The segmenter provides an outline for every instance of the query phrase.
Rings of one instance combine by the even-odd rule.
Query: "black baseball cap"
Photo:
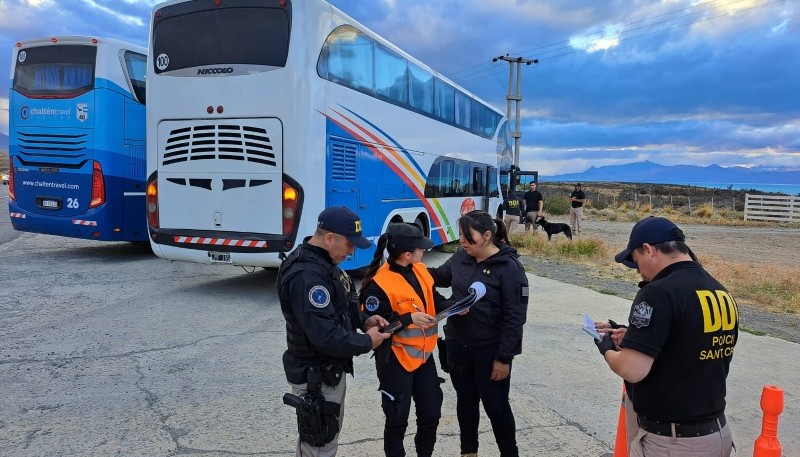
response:
[[[646,243],[651,245],[669,241],[685,241],[685,236],[681,230],[670,220],[662,217],[653,217],[651,216],[640,221],[635,224],[631,232],[627,248],[619,253],[615,257],[615,261],[619,263],[632,262],[633,260],[631,254],[634,250]]]
[[[361,221],[358,215],[348,208],[343,206],[336,206],[327,208],[320,213],[318,217],[318,228],[344,236],[354,245],[359,248],[364,249],[372,247],[373,243],[362,234],[362,228]]]
[[[426,237],[418,225],[409,223],[392,223],[386,228],[389,235],[389,243],[398,249],[404,252],[411,252],[418,248],[427,250],[432,248],[434,244],[432,240]]]

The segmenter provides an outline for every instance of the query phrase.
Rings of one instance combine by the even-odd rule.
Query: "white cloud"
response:
[[[622,28],[618,26],[606,26],[601,30],[595,31],[591,30],[582,35],[570,38],[569,43],[573,48],[585,51],[588,53],[593,53],[599,51],[604,51],[619,45],[620,41],[619,32]]]
[[[55,2],[52,0],[25,0],[22,2],[28,6],[28,7],[39,8],[43,8],[52,6]]]
[[[81,0],[86,4],[93,8],[108,14],[114,17],[119,21],[125,24],[138,27],[143,27],[145,24],[141,17],[128,15],[122,13],[106,6],[98,4],[95,0]],[[133,4],[130,1],[126,3]]]

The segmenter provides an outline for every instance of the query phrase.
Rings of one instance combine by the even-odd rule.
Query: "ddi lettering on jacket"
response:
[[[714,333],[710,342],[711,347],[700,351],[699,360],[713,360],[730,357],[733,355],[736,338],[733,333],[720,333],[734,330],[738,321],[738,309],[734,300],[725,290],[697,290],[696,293],[702,310],[704,333]]]

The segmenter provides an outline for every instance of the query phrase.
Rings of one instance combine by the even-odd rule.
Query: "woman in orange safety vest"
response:
[[[444,297],[433,289],[434,280],[421,262],[424,251],[433,247],[433,242],[425,236],[418,225],[405,223],[389,224],[386,232],[379,238],[375,255],[362,282],[359,298],[363,311],[370,315],[381,315],[391,323],[399,322],[402,326],[375,351],[376,365],[382,399],[382,408],[386,417],[384,432],[384,449],[386,457],[405,456],[403,440],[407,428],[412,398],[415,404],[417,429],[414,441],[417,456],[432,456],[440,417],[443,396],[435,362],[431,356],[437,342],[438,328],[435,316],[437,308],[441,309],[446,306]],[[389,260],[383,263],[385,250]]]

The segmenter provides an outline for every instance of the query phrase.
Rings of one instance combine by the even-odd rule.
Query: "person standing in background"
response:
[[[529,186],[529,190],[522,196],[525,204],[524,215],[525,213],[525,231],[527,232],[532,228],[535,234],[537,227],[535,224],[537,218],[542,217],[543,209],[543,196],[537,189],[537,182],[531,182]]]
[[[519,224],[522,217],[522,213],[524,202],[514,191],[510,191],[504,201],[504,207],[505,213],[503,221],[506,227],[506,230],[508,234],[512,233],[513,229]]]
[[[582,230],[583,208],[586,198],[586,196],[582,189],[581,183],[575,183],[574,190],[570,195],[571,208],[570,211],[570,224],[573,234],[580,234]]]

